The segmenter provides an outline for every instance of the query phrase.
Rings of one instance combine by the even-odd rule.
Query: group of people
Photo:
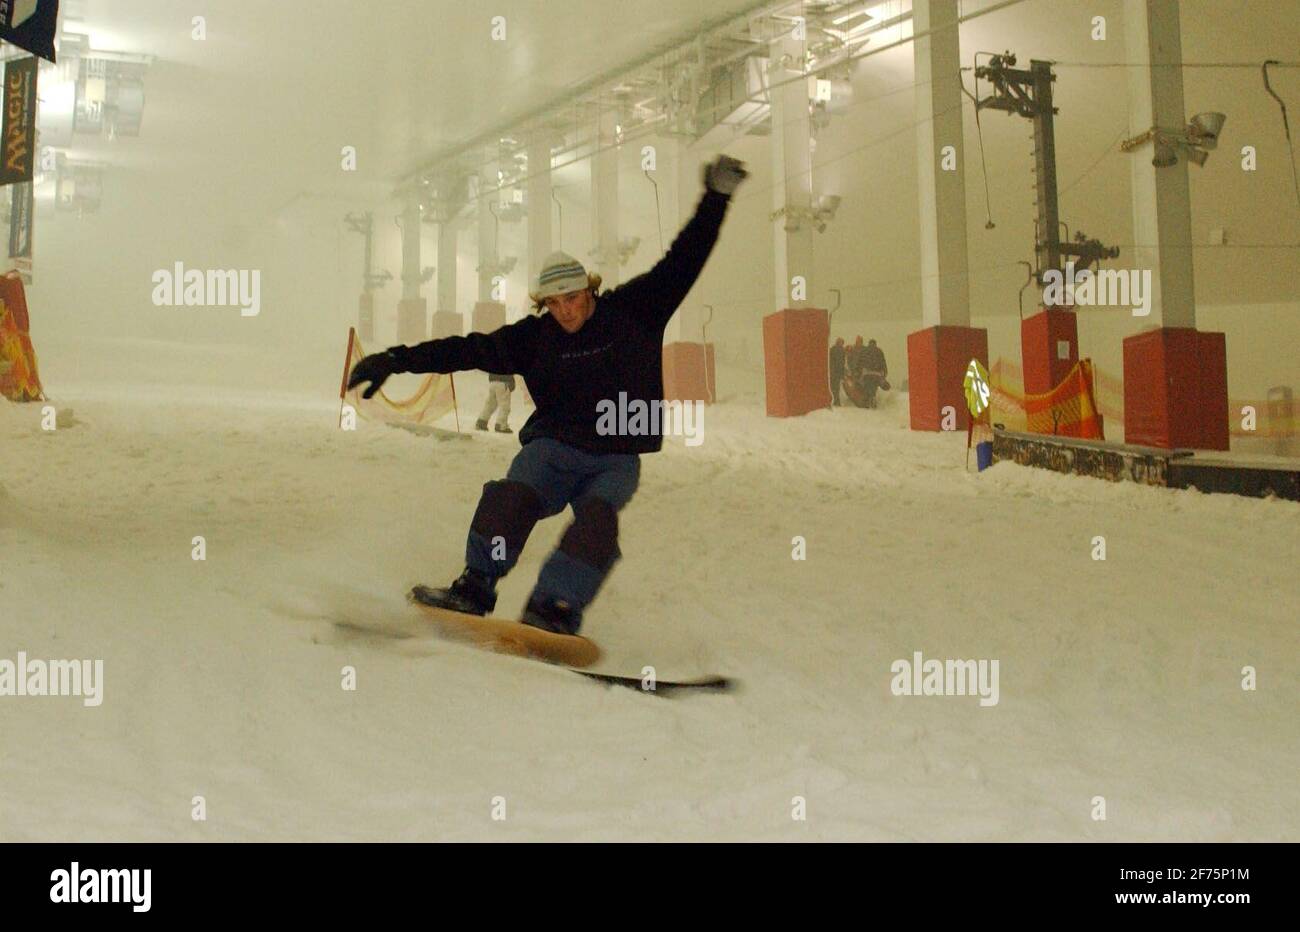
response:
[[[876,339],[871,339],[864,347],[862,336],[857,336],[853,346],[846,348],[844,338],[837,338],[829,353],[830,381],[834,406],[841,406],[840,391],[844,391],[850,402],[859,407],[873,408],[877,406],[876,395],[878,390],[889,390],[887,365],[883,351],[877,346]]]

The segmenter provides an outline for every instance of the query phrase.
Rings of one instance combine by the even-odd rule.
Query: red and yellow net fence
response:
[[[1101,413],[1096,402],[1093,367],[1089,359],[1080,360],[1060,383],[1049,392],[1041,394],[1028,394],[1023,392],[1019,368],[999,358],[990,371],[992,421],[1003,424],[1008,430],[1092,439],[1104,439]]]
[[[1228,408],[1229,432],[1232,437],[1285,439],[1300,435],[1300,402],[1287,398],[1260,399],[1230,398]],[[1026,405],[1031,398],[1047,399],[1061,391],[1061,386],[1044,396],[1026,396],[1023,392],[1023,377],[1021,368],[1013,362],[999,357],[990,371],[992,395],[993,420],[1013,430],[1053,434],[1050,412],[1046,420],[1042,418],[1042,402],[1038,403],[1039,417],[1031,422]],[[1123,380],[1091,365],[1090,360],[1082,360],[1061,385],[1068,386],[1077,378],[1077,369],[1086,363],[1091,373],[1091,400],[1098,415],[1105,421],[1121,425],[1125,422]],[[1247,416],[1248,412],[1254,412],[1253,426]]]
[[[384,423],[429,426],[450,412],[457,413],[457,429],[459,430],[454,381],[451,374],[432,373],[425,376],[411,397],[399,400],[389,397],[382,388],[370,399],[363,398],[361,388],[347,389],[347,381],[352,369],[366,354],[354,329],[350,329],[347,353],[339,399],[352,406],[361,416]]]
[[[36,355],[29,333],[29,320],[22,280],[16,271],[0,277],[0,395],[14,402],[26,402],[43,400],[44,396],[37,369]]]

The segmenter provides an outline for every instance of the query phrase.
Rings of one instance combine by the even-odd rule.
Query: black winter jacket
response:
[[[845,364],[846,352],[844,346],[836,344],[831,347],[829,353],[829,367],[832,376],[842,376],[845,371]]]
[[[663,398],[662,345],[665,326],[698,277],[717,239],[730,197],[707,189],[693,214],[656,266],[618,287],[598,295],[592,315],[575,335],[567,333],[549,313],[531,316],[488,333],[444,338],[390,349],[405,372],[449,372],[480,369],[489,373],[522,375],[537,408],[518,435],[523,445],[539,437],[549,437],[593,453],[644,453],[661,449],[663,417],[653,419],[658,430],[648,429],[632,436],[597,431],[602,411],[621,404],[635,415],[634,402],[659,404]]]

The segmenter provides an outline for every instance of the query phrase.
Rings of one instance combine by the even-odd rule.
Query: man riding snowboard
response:
[[[486,483],[468,532],[465,571],[446,589],[415,586],[410,596],[423,604],[483,616],[495,608],[497,582],[513,568],[536,522],[572,506],[575,518],[543,566],[521,619],[523,623],[558,634],[577,634],[584,614],[618,557],[618,513],[634,495],[640,477],[640,454],[661,450],[661,433],[621,436],[598,429],[599,405],[662,401],[662,345],[665,326],[698,277],[717,238],[731,195],[748,174],[739,161],[723,155],[704,168],[705,191],[694,213],[660,261],[649,271],[608,292],[597,294],[601,277],[588,274],[579,261],[559,251],[548,256],[530,294],[539,313],[485,334],[443,338],[367,356],[355,365],[348,387],[370,382],[363,394],[369,399],[391,373],[475,370],[523,376],[537,408],[518,435],[522,446],[503,479]]]

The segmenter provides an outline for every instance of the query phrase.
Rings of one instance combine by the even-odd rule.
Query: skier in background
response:
[[[833,398],[833,406],[841,406],[840,392],[845,372],[845,348],[843,338],[837,338],[835,344],[829,350],[829,374]]]
[[[881,388],[889,389],[887,378],[887,364],[882,350],[878,347],[875,339],[871,339],[861,351],[862,381],[865,391],[868,407],[873,408],[877,407],[876,398],[877,390]]]
[[[494,430],[499,433],[513,433],[508,423],[511,404],[511,396],[516,387],[515,375],[489,374],[489,392],[482,410],[476,424],[476,430],[488,431],[488,422],[495,410],[497,414]]]
[[[572,506],[574,519],[543,566],[520,621],[555,634],[577,634],[585,611],[618,558],[618,513],[636,492],[640,473],[640,455],[661,449],[662,432],[621,435],[604,430],[601,406],[662,402],[662,345],[665,326],[698,277],[713,248],[733,192],[748,174],[740,162],[723,154],[704,168],[705,191],[691,217],[660,261],[647,272],[610,291],[597,294],[600,281],[571,256],[554,252],[543,264],[531,294],[541,312],[489,333],[439,339],[412,346],[396,346],[358,361],[350,377],[349,388],[368,381],[363,397],[371,397],[389,375],[401,372],[449,372],[475,369],[523,376],[537,407],[519,434],[522,446],[503,479],[486,483],[468,532],[464,572],[446,588],[414,587],[411,598],[424,604],[482,616],[495,609],[497,583],[516,563],[535,522]]]

